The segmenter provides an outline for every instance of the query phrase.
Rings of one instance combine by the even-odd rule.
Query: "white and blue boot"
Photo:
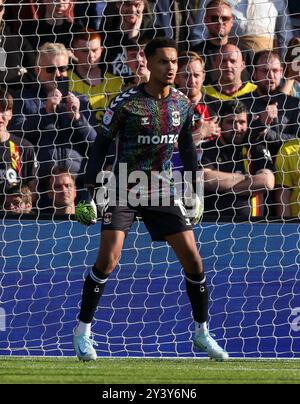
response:
[[[73,345],[76,353],[79,360],[84,361],[95,361],[97,358],[97,354],[93,346],[93,345],[97,345],[96,344],[91,338],[88,334],[83,333],[77,336],[74,333],[73,338]]]
[[[207,352],[209,358],[213,359],[217,361],[223,361],[229,359],[229,356],[227,352],[222,348],[218,345],[218,344],[209,333],[208,331],[205,331],[201,333],[196,335],[195,336],[193,343],[194,347],[202,352]]]

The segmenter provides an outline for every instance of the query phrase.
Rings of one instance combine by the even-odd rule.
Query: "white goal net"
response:
[[[195,227],[195,236],[202,256],[210,294],[209,313],[209,329],[231,357],[258,358],[300,358],[299,177],[299,99],[300,9],[293,1],[277,0],[177,1],[137,0],[115,1],[0,1],[0,200],[0,355],[73,356],[72,333],[77,322],[84,279],[95,262],[99,245],[101,220],[95,226],[85,227],[74,221],[74,207],[81,194],[86,164],[106,109],[119,93],[149,80],[143,51],[146,43],[156,36],[168,36],[177,40],[180,52],[179,73],[175,85],[192,100],[197,89],[200,71],[205,66],[206,76],[197,102],[195,135],[200,167],[204,173],[204,214],[201,224]],[[93,324],[93,331],[99,357],[202,357],[192,349],[193,322],[182,269],[172,250],[164,243],[153,243],[142,221],[138,219],[127,236],[119,264],[109,279]],[[175,152],[173,164],[179,168],[181,162]],[[113,165],[113,157],[106,160],[107,168]],[[227,140],[235,137],[244,136],[242,141]],[[239,119],[247,115],[246,124]]]

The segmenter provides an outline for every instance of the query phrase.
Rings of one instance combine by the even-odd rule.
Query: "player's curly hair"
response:
[[[149,42],[147,44],[145,48],[145,55],[147,59],[148,59],[155,54],[156,50],[162,48],[171,48],[176,49],[177,53],[178,51],[178,47],[177,42],[173,39],[165,37],[157,37],[155,38]]]

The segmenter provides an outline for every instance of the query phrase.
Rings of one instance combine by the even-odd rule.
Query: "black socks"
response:
[[[84,284],[82,295],[82,299],[81,308],[79,316],[79,320],[85,323],[91,323],[93,319],[99,303],[99,301],[103,293],[106,283],[108,279],[108,275],[101,274],[94,265],[90,273],[87,277]]]
[[[193,315],[194,320],[199,323],[205,323],[208,318],[208,291],[204,274],[199,275],[197,274],[193,274],[185,273],[186,283],[186,287],[187,293],[191,303]]]

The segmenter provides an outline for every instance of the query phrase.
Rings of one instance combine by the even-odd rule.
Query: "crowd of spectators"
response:
[[[173,37],[179,43],[179,55],[176,85],[190,100],[195,112],[193,134],[199,157],[199,167],[203,170],[205,198],[204,214],[224,218],[249,218],[255,216],[281,217],[286,216],[299,217],[300,207],[299,173],[300,49],[300,3],[288,0],[166,0],[126,0],[100,1],[50,0],[32,1],[0,0],[0,210],[19,214],[45,212],[57,215],[74,213],[75,200],[80,194],[83,184],[82,180],[89,154],[106,110],[113,99],[122,91],[145,82],[150,78],[144,48],[148,41],[157,36]],[[175,169],[180,169],[180,158],[175,149],[173,164]]]

